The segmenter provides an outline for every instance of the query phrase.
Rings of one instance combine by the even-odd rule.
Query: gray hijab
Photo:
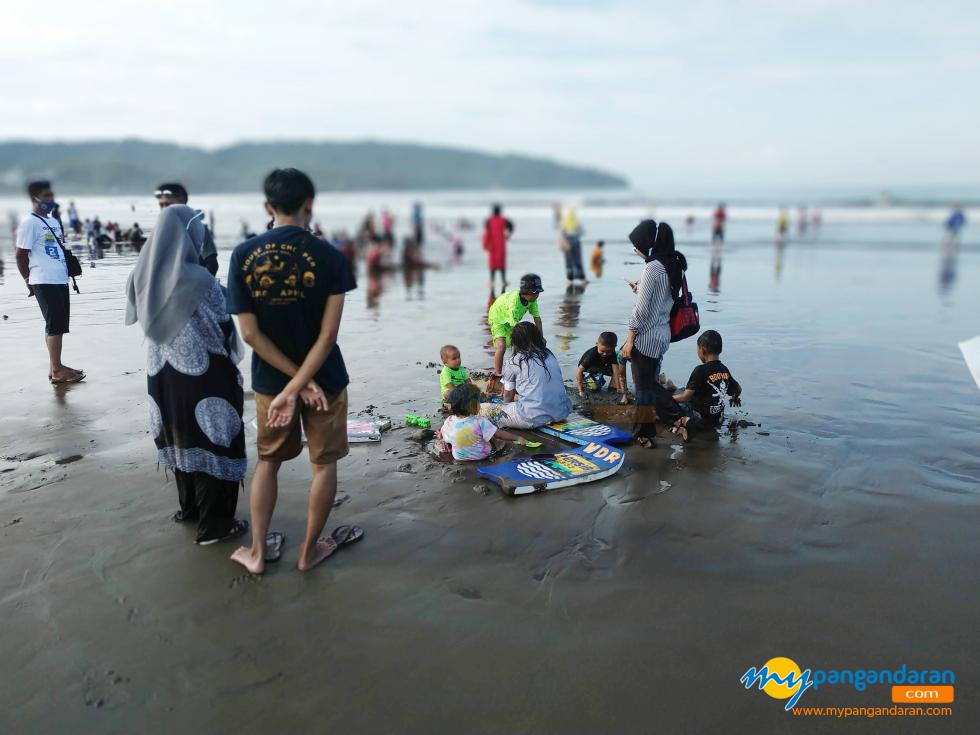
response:
[[[199,256],[205,237],[202,213],[185,205],[172,205],[162,210],[151,237],[139,254],[136,265],[127,282],[127,296],[126,325],[139,321],[146,337],[158,344],[167,344],[175,337],[213,287],[215,280],[205,268],[199,264]]]

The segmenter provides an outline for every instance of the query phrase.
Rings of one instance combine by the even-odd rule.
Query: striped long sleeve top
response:
[[[645,356],[653,358],[663,357],[670,345],[669,319],[673,303],[668,276],[664,267],[658,260],[651,260],[644,268],[638,285],[636,303],[628,321],[628,328],[635,333],[634,347]]]

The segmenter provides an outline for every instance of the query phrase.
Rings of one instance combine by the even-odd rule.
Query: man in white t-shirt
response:
[[[63,334],[69,332],[70,303],[67,265],[63,249],[64,237],[61,225],[51,215],[55,208],[54,195],[49,181],[36,181],[29,184],[28,193],[32,202],[32,212],[19,225],[16,237],[16,260],[19,271],[27,284],[29,295],[35,297],[45,320],[45,338],[49,356],[49,380],[53,383],[75,383],[84,379],[84,372],[64,365],[61,360]]]

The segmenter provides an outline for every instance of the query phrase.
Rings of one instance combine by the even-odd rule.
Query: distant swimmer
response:
[[[559,239],[559,247],[564,254],[567,281],[569,286],[573,285],[575,281],[587,282],[585,276],[582,260],[581,241],[583,230],[575,209],[571,206],[565,212],[562,218]]]
[[[590,267],[596,278],[601,278],[605,261],[604,252],[604,241],[600,240],[596,244],[590,256]]]
[[[495,280],[495,273],[500,272],[501,288],[501,293],[507,289],[506,272],[506,257],[507,243],[514,230],[514,224],[502,215],[502,206],[496,203],[492,209],[492,216],[486,221],[483,237],[483,248],[487,251],[488,259],[488,267],[490,276],[489,285],[490,291],[494,294]]]
[[[784,241],[788,233],[790,222],[789,216],[785,208],[781,208],[778,215],[777,222],[777,241],[781,242]]]
[[[945,228],[947,232],[947,240],[951,243],[959,244],[960,233],[966,224],[966,217],[961,205],[955,204],[945,223]]]
[[[421,247],[425,244],[425,226],[423,206],[421,202],[415,202],[412,207],[412,222],[415,242]]]
[[[799,205],[797,224],[798,233],[801,237],[806,235],[808,224],[807,210],[806,205]]]
[[[81,223],[79,219],[78,211],[75,205],[74,201],[70,201],[68,210],[69,226],[75,234],[80,234],[81,230]]]
[[[713,222],[712,241],[724,241],[725,227],[727,219],[726,206],[723,202],[719,203],[713,215]]]

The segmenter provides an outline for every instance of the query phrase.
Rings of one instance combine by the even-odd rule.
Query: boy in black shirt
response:
[[[262,574],[267,559],[267,533],[278,494],[278,473],[281,463],[297,457],[302,451],[302,429],[306,436],[313,476],[305,538],[299,550],[298,568],[304,572],[330,556],[341,545],[359,537],[357,527],[344,526],[325,538],[320,536],[334,503],[337,486],[337,461],[348,454],[346,422],[348,373],[337,341],[346,292],[357,288],[349,261],[338,250],[309,232],[315,190],[310,178],[296,169],[276,169],[265,179],[266,211],[274,217],[273,228],[237,246],[229,264],[228,312],[237,314],[244,340],[253,348],[252,377],[257,416],[257,462],[251,486],[252,547],[240,547],[231,557],[253,574]],[[274,532],[271,539],[280,547],[283,536]]]
[[[602,388],[605,382],[605,376],[611,377],[611,388],[619,391],[623,394],[622,403],[627,401],[625,370],[618,362],[616,347],[617,343],[617,335],[611,332],[602,332],[599,336],[595,347],[589,349],[582,356],[579,362],[576,373],[576,383],[580,397],[584,397],[586,384],[591,389],[597,390]]]
[[[688,424],[692,419],[703,428],[716,428],[722,425],[724,417],[724,403],[726,396],[732,406],[740,406],[741,386],[731,375],[729,369],[718,359],[722,349],[722,339],[719,333],[713,330],[706,330],[697,339],[697,354],[702,363],[693,370],[685,389],[672,398],[679,404],[688,404],[688,407],[680,406],[683,416],[671,422],[675,425],[673,431],[686,440]]]

